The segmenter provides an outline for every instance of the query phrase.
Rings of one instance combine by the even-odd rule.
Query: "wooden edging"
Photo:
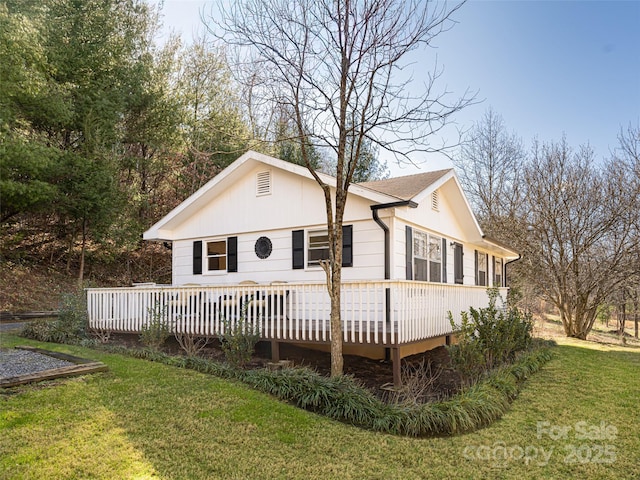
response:
[[[0,380],[0,388],[7,388],[33,382],[52,379],[106,371],[108,370],[108,366],[101,362],[86,359],[62,353],[49,351],[34,347],[26,346],[15,346],[16,349],[31,351],[37,353],[73,363],[74,365],[41,371]]]

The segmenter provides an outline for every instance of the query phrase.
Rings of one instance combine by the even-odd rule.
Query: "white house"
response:
[[[250,320],[258,322],[263,338],[271,341],[276,357],[278,342],[294,342],[328,346],[329,300],[319,259],[329,258],[324,193],[306,168],[250,150],[145,232],[144,239],[172,243],[172,285],[88,290],[89,314],[94,325],[115,330],[137,331],[148,318],[150,306],[160,303],[167,308],[176,328],[205,335],[219,335],[223,320],[237,316],[244,301]],[[486,286],[505,287],[506,264],[520,257],[515,251],[484,236],[452,168],[385,180],[351,185],[344,217],[343,302],[343,331],[346,351],[376,358],[392,353],[398,371],[401,357],[446,343],[452,330],[447,315],[487,304]],[[335,185],[335,178],[319,174],[328,185]]]

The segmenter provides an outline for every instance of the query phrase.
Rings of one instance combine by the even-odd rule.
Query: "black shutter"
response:
[[[193,241],[193,274],[198,275],[202,274],[202,241]]]
[[[442,281],[443,283],[447,283],[447,241],[444,237],[442,240]]]
[[[237,244],[237,237],[227,237],[227,272],[238,272]]]
[[[454,243],[454,282],[457,284],[464,284],[464,277],[463,254],[463,248],[462,244]]]
[[[489,257],[488,253],[485,253],[485,266],[484,281],[483,285],[486,286],[490,286],[490,278],[489,274],[490,272],[489,261]]]
[[[474,254],[475,272],[475,285],[480,285],[479,282],[478,260],[478,251],[476,250],[474,250]]]
[[[292,269],[304,269],[304,230],[296,230],[292,232]]]
[[[406,225],[406,280],[413,280],[413,251],[412,247],[413,245],[413,239],[412,228]]]
[[[493,281],[491,282],[493,286],[500,286],[502,285],[497,285],[497,275],[495,269],[495,256],[492,255],[492,262],[491,271],[493,272],[492,279],[493,277]]]
[[[342,231],[343,237],[342,244],[343,250],[342,267],[353,267],[353,225],[346,225],[348,226],[343,226]]]

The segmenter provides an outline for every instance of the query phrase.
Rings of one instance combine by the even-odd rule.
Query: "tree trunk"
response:
[[[333,271],[331,286],[331,318],[330,322],[331,326],[331,377],[339,376],[343,374],[343,351],[341,314],[340,310],[341,296],[341,291],[340,272]]]
[[[82,224],[82,237],[80,257],[80,264],[78,276],[78,289],[82,288],[84,277],[85,252],[86,248],[86,219],[83,219]]]

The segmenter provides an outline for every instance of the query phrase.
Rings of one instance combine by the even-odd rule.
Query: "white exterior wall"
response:
[[[194,214],[179,226],[173,228],[173,235],[180,240],[173,241],[173,285],[182,285],[190,283],[206,285],[238,283],[247,279],[262,283],[276,281],[324,281],[325,275],[320,267],[292,270],[292,230],[305,229],[305,266],[306,264],[306,231],[326,229],[326,219],[324,197],[320,187],[313,181],[276,168],[260,164]],[[371,280],[384,278],[384,233],[373,220],[369,203],[361,198],[350,196],[345,213],[344,225],[353,225],[353,267],[343,268],[343,280]],[[193,242],[197,240],[205,241],[226,239],[231,236],[238,237],[238,272],[206,272],[206,257],[203,257],[203,275],[193,275]],[[256,196],[256,174],[270,169],[272,176],[272,194]],[[259,259],[254,252],[255,241],[262,236],[268,237],[272,243],[272,254],[266,259]]]
[[[441,190],[439,198],[439,207],[437,211],[432,209],[430,198],[425,199],[415,208],[404,207],[398,210],[393,226],[392,271],[392,280],[406,280],[406,226],[447,239],[446,260],[446,283],[454,283],[454,258],[452,242],[463,244],[463,263],[464,285],[475,285],[475,261],[474,250],[489,254],[489,279],[493,278],[492,254],[500,258],[501,255],[473,244],[467,237],[467,227],[461,223],[460,215],[456,215],[456,209]]]

